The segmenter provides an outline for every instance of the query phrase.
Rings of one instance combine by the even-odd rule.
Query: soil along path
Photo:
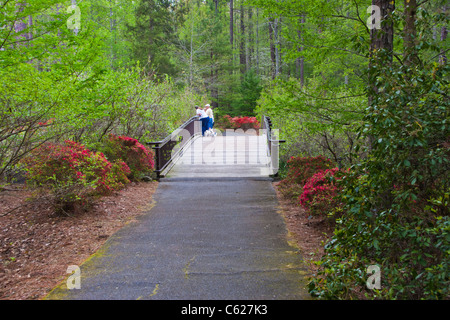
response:
[[[273,300],[310,299],[306,289],[305,275],[308,270],[297,249],[288,243],[286,227],[282,216],[277,212],[279,204],[270,179],[266,177],[241,177],[232,174],[232,166],[227,168],[229,174],[227,179],[220,175],[216,178],[209,176],[203,179],[199,176],[176,179],[176,175],[161,181],[153,197],[156,205],[147,213],[112,236],[100,250],[80,267],[80,289],[68,289],[65,281],[48,295],[46,299],[99,299],[214,300],[253,300],[262,299]]]

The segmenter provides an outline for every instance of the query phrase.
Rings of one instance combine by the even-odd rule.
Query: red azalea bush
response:
[[[120,160],[124,161],[130,167],[130,173],[127,177],[133,180],[137,180],[146,174],[150,174],[154,169],[154,152],[140,143],[136,139],[124,136],[118,136],[111,134],[104,142],[102,148],[101,146],[103,152],[109,160],[115,161]]]
[[[299,184],[304,185],[309,178],[319,171],[324,170],[330,169],[334,166],[331,160],[320,155],[315,157],[291,157],[288,161],[288,175],[295,183]]]
[[[129,167],[122,161],[109,162],[102,153],[93,152],[87,149],[81,144],[71,141],[65,141],[64,144],[47,143],[32,151],[30,155],[22,160],[27,176],[27,182],[47,191],[56,211],[71,211],[77,208],[86,208],[90,203],[92,198],[99,195],[105,195],[122,188],[129,182],[127,176],[130,172]]]
[[[301,206],[314,215],[334,213],[335,209],[340,207],[341,205],[336,197],[341,189],[338,182],[342,178],[338,175],[339,169],[337,168],[336,168],[319,171],[307,180],[303,188],[303,191],[299,198]]]
[[[286,178],[282,180],[279,184],[279,189],[282,194],[286,197],[292,199],[297,199],[300,195],[302,193],[302,189],[308,179],[318,172],[324,170],[331,169],[333,165],[332,161],[322,156],[318,156],[316,157],[292,157],[288,160],[287,165],[288,170]]]
[[[225,128],[240,129],[238,128],[247,129],[260,129],[260,124],[257,120],[256,117],[247,117],[249,116],[241,117],[232,117],[228,115],[226,115],[222,117],[222,124]]]

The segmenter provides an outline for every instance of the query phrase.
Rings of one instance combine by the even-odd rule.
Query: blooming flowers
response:
[[[243,129],[250,129],[248,128],[259,129],[261,124],[257,121],[256,117],[247,117],[249,116],[241,117],[232,117],[228,115],[223,116],[223,118],[226,127],[234,129],[242,128]]]
[[[102,152],[93,152],[80,143],[68,140],[63,143],[47,143],[32,151],[22,162],[26,170],[28,183],[38,186],[42,190],[47,190],[52,197],[55,210],[63,210],[87,207],[92,199],[96,196],[106,195],[122,188],[131,181],[127,178],[131,173],[130,167],[121,159],[108,160]],[[143,152],[142,147],[134,140],[125,139],[131,144]],[[150,165],[153,160],[145,159]]]
[[[333,169],[321,170],[316,173],[310,178],[308,179],[303,187],[303,191],[299,198],[301,206],[314,214],[326,214],[333,211],[333,209],[339,206],[339,204],[336,199],[339,189],[336,182],[341,178],[335,175],[339,171],[338,167]]]
[[[327,214],[331,212],[336,208],[340,206],[336,197],[340,190],[338,182],[341,178],[338,172],[340,172],[338,168],[334,168],[332,161],[322,156],[315,157],[292,157],[287,161],[288,173],[286,178],[280,182],[279,186],[281,191],[285,197],[296,199],[303,208],[312,214]]]
[[[118,136],[111,134],[104,143],[106,144],[105,152],[110,160],[115,160],[122,159],[129,166],[130,170],[128,177],[131,179],[137,179],[142,175],[154,171],[154,152],[140,143],[136,139],[124,136]]]
[[[26,167],[28,180],[34,182],[39,185],[46,185],[62,183],[67,184],[81,184],[92,189],[97,193],[102,194],[122,188],[122,186],[130,181],[125,176],[131,171],[123,161],[119,161],[112,163],[107,160],[105,156],[101,153],[92,152],[84,146],[74,141],[65,141],[64,144],[47,143],[36,149],[32,152],[30,156],[23,160]]]

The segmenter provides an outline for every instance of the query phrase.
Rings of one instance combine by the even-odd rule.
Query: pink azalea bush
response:
[[[297,199],[302,192],[303,187],[308,179],[318,172],[322,170],[330,169],[334,166],[331,160],[321,156],[315,157],[292,157],[288,160],[287,165],[288,170],[287,175],[279,184],[279,190],[285,197],[297,201]]]
[[[232,117],[228,115],[226,115],[222,117],[222,124],[225,128],[240,129],[238,128],[247,129],[260,129],[260,124],[256,117],[250,117],[246,116],[242,117]]]
[[[316,215],[325,214],[323,215],[331,214],[341,207],[340,201],[336,197],[341,190],[339,186],[339,180],[342,178],[338,175],[339,169],[334,167],[333,169],[321,170],[316,173],[308,179],[303,187],[303,191],[300,196],[299,199],[301,206],[306,209],[310,213]]]
[[[136,139],[124,136],[118,136],[111,134],[103,143],[102,151],[104,152],[108,159],[115,161],[116,160],[122,160],[129,166],[130,170],[129,179],[137,180],[144,175],[149,174],[153,171],[155,166],[154,159],[154,152],[140,143]]]
[[[127,177],[130,173],[130,169],[125,162],[119,160],[112,162],[108,161],[103,153],[96,152],[92,152],[83,145],[72,141],[66,141],[62,144],[52,143],[47,143],[32,151],[30,155],[21,161],[27,174],[27,184],[42,188],[49,193],[56,211],[71,211],[76,208],[86,208],[95,196],[106,195],[111,193],[124,187],[124,185],[130,182]]]

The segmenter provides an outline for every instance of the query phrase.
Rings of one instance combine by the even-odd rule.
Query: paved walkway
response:
[[[265,174],[246,176],[238,166],[218,166],[215,174],[222,172],[218,177],[213,177],[213,169],[207,176],[190,175],[190,171],[181,167],[175,167],[170,177],[162,180],[154,196],[155,206],[135,223],[128,225],[110,238],[101,250],[81,266],[81,289],[67,290],[65,283],[53,291],[47,299],[125,299],[204,300],[309,299],[304,280],[306,269],[296,248],[288,245],[286,228],[283,219],[277,211],[278,202],[270,180]],[[228,173],[225,178],[224,172],[217,169],[226,168]]]

